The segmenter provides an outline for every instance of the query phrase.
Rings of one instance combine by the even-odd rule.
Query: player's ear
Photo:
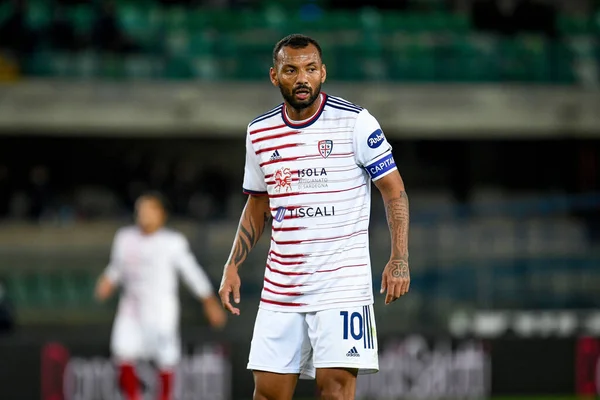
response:
[[[327,75],[326,65],[324,64],[322,64],[321,69],[321,84],[325,83]]]
[[[273,85],[277,87],[279,86],[279,82],[277,76],[277,72],[273,66],[272,68],[271,66],[269,76],[270,74],[270,79]]]

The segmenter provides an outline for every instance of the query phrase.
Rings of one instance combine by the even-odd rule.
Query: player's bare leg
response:
[[[357,369],[331,368],[320,368],[316,370],[316,378],[321,400],[355,400],[356,382],[358,371]]]
[[[253,370],[255,385],[253,400],[292,400],[299,375],[295,374],[282,374]]]

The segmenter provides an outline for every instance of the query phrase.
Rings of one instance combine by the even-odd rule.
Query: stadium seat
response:
[[[364,7],[357,11],[336,10],[330,11],[302,1],[261,1],[258,8],[241,11],[164,5],[154,0],[117,1],[118,20],[127,35],[141,51],[139,55],[126,57],[122,60],[105,60],[88,49],[73,57],[49,52],[47,46],[42,46],[26,61],[25,72],[32,75],[87,78],[102,76],[121,79],[129,77],[179,79],[230,79],[253,80],[263,79],[273,43],[283,35],[299,32],[315,35],[323,44],[332,79],[345,81],[358,80],[377,80],[459,82],[495,82],[572,83],[579,79],[575,73],[579,48],[571,39],[593,40],[592,34],[600,32],[600,16],[560,16],[558,23],[559,31],[565,39],[550,41],[528,36],[509,39],[482,35],[473,30],[467,15],[448,12],[436,5],[427,12],[382,11],[372,7]],[[95,9],[93,4],[80,2],[68,8],[68,17],[80,36],[88,38],[93,25]],[[28,20],[31,27],[41,29],[47,26],[52,16],[50,4],[41,0],[31,0],[28,9]],[[11,7],[6,1],[0,4],[0,21],[10,15]],[[586,57],[598,59],[600,50],[597,45]]]
[[[558,28],[560,33],[564,35],[570,36],[577,35],[587,35],[593,33],[593,20],[588,16],[572,16],[564,15],[558,17]]]

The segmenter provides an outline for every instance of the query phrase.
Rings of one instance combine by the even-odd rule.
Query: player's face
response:
[[[286,103],[293,108],[297,110],[301,110],[309,107],[318,99],[321,89],[321,85],[325,82],[326,76],[326,69],[320,57],[317,48],[311,44],[308,47],[295,49],[290,47],[283,47],[278,54],[277,65],[271,68],[270,75],[272,83],[279,88]]]
[[[162,227],[165,221],[165,212],[159,201],[151,198],[144,198],[139,201],[137,205],[137,222],[140,227],[143,230],[147,232],[153,232]]]

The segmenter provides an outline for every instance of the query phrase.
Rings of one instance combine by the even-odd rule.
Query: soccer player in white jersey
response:
[[[392,244],[391,256],[383,271],[381,293],[385,293],[385,305],[393,302],[409,290],[408,244],[409,206],[403,182],[392,157],[391,147],[375,118],[366,110],[341,98],[327,95],[320,90],[327,76],[317,41],[302,35],[291,35],[281,40],[274,48],[270,79],[283,95],[284,103],[256,118],[248,125],[244,189],[249,197],[243,212],[230,256],[226,264],[219,293],[224,307],[234,314],[239,314],[240,288],[239,268],[263,232],[268,221],[272,220],[271,247],[267,258],[263,289],[252,340],[248,366],[255,378],[254,400],[291,400],[298,378],[316,378],[322,399],[354,399],[357,374],[377,372],[378,368],[377,341],[373,311],[373,292],[368,240],[371,181],[379,189],[385,203]]]
[[[205,273],[198,264],[189,247],[187,239],[181,233],[165,228],[166,214],[165,201],[159,193],[149,193],[140,197],[136,203],[137,226],[126,227],[118,230],[113,243],[109,265],[99,279],[96,288],[96,299],[103,301],[110,297],[118,285],[122,286],[122,293],[111,337],[111,350],[120,370],[119,382],[125,400],[142,400],[134,363],[145,358],[154,361],[159,369],[160,389],[159,400],[168,400],[172,398],[173,370],[179,362],[181,354],[179,331],[179,308],[177,285],[179,275],[203,304],[208,321],[213,327],[222,328],[226,321],[226,316]]]

